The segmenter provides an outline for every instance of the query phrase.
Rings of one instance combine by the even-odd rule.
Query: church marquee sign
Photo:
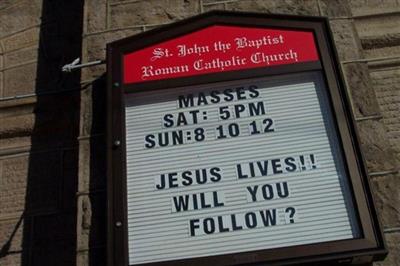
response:
[[[239,265],[264,262],[280,265],[296,263],[326,261],[365,262],[381,258],[385,251],[355,131],[354,124],[326,21],[321,18],[265,15],[248,13],[212,12],[109,44],[108,49],[108,153],[109,231],[108,252],[110,265]]]

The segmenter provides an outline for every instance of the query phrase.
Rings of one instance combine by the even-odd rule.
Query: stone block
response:
[[[321,10],[321,14],[322,16],[326,16],[330,18],[345,17],[350,17],[351,15],[351,11],[348,2],[348,0],[334,0],[336,1],[328,0],[319,0],[319,2]]]
[[[78,251],[77,254],[77,260],[76,265],[79,266],[90,266],[90,262],[89,257],[91,256],[88,254],[93,254],[93,251],[91,250],[87,251],[87,250],[85,251]],[[104,265],[106,264],[105,262]]]
[[[78,246],[78,250],[82,250],[89,249],[93,247],[105,245],[106,244],[107,226],[107,219],[106,196],[105,191],[100,193],[94,193],[90,195],[83,195],[78,198],[78,226],[77,230],[78,234],[77,239]]]
[[[107,43],[127,37],[141,32],[140,28],[136,29],[114,30],[102,33],[95,34],[86,36],[83,42],[84,55],[87,60],[105,59],[106,45]]]
[[[79,133],[79,92],[65,94],[40,97],[38,101],[33,105],[21,106],[18,108],[4,108],[1,113],[6,115],[2,119],[3,123],[0,124],[0,143],[6,145],[13,144],[6,139],[10,139],[15,142],[14,146],[18,145],[23,146],[29,144],[26,139],[18,139],[26,136],[31,137],[31,143],[35,145],[35,148],[39,146],[43,146],[51,149],[55,146],[62,146],[70,142],[76,141],[76,138]]]
[[[4,74],[1,70],[0,72],[0,97],[4,97],[4,85],[3,87],[4,81]]]
[[[35,103],[37,102],[37,98],[35,97],[26,97],[24,98],[18,98],[10,99],[6,101],[0,101],[0,107],[1,111],[0,113],[0,117],[4,117],[20,115],[21,114],[32,113],[34,108],[33,108]]]
[[[400,14],[394,14],[390,15],[371,17],[359,18],[355,20],[355,25],[360,38],[378,36],[382,36],[390,34],[399,34],[400,30],[398,26],[400,22]]]
[[[90,141],[88,140],[80,140],[79,149],[79,176],[78,191],[89,191],[90,189],[91,184],[95,180],[91,180],[92,175],[91,171],[92,167],[90,166],[91,148]]]
[[[225,10],[225,4],[221,3],[216,3],[218,4],[211,4],[203,5],[203,11],[206,12],[214,10]]]
[[[87,140],[81,140],[80,143],[79,170],[79,179],[78,190],[85,192],[95,190],[104,190],[106,187],[106,151],[105,136],[100,136]]]
[[[60,187],[61,183],[60,162],[60,157],[58,152],[32,153],[28,156],[20,156],[3,159],[2,174],[0,178],[0,207],[3,214],[10,214],[24,210],[28,213],[31,212],[56,210],[59,205]]]
[[[10,266],[23,265],[22,262],[22,253],[18,252],[18,253],[7,254],[6,256],[2,257],[0,257],[0,265],[5,266]]]
[[[96,114],[93,113],[93,106],[95,103],[94,104],[92,98],[93,90],[93,83],[86,85],[86,89],[81,93],[81,112],[80,117],[81,115],[80,130],[80,135],[83,136],[88,136],[94,134],[96,134],[96,132],[92,130],[92,124],[94,123],[93,118]]]
[[[12,35],[8,37],[3,40],[4,51],[5,53],[23,48],[37,45],[39,41],[40,29],[39,25],[36,27],[30,28]]]
[[[380,111],[378,103],[376,99],[375,93],[372,87],[371,82],[369,75],[369,71],[366,63],[350,63],[348,64],[344,64],[343,66],[349,92],[352,99],[353,110],[355,117],[361,117],[375,115],[379,115]]]
[[[4,73],[4,88],[3,97],[9,97],[14,96],[34,93],[36,84],[36,77],[37,63],[31,63],[26,65],[25,65],[5,70]]]
[[[385,260],[381,262],[378,262],[374,263],[374,266],[396,266],[400,265],[400,244],[399,246],[400,240],[400,234],[399,232],[395,232],[393,233],[389,233],[385,234],[385,237],[388,248],[389,253]]]
[[[400,155],[400,85],[400,69],[398,68],[385,70],[379,69],[379,71],[371,71],[372,82],[383,117],[383,120],[387,129],[387,132],[390,142],[395,149]]]
[[[3,220],[0,215],[0,245],[5,253],[21,252],[23,248],[24,226],[22,217],[13,219],[5,219]],[[0,261],[1,263],[1,258]]]
[[[372,178],[372,190],[374,194],[375,203],[378,210],[378,213],[384,228],[400,227],[400,193],[398,192],[400,188],[400,175],[399,174],[395,175],[377,176]]]
[[[42,5],[42,1],[36,0],[30,1],[22,1],[14,5],[11,5],[7,8],[0,10],[0,38],[4,37],[31,27],[40,23],[41,9]]]
[[[106,66],[104,63],[103,65],[99,65],[88,68],[85,68],[81,70],[82,76],[82,80],[86,81],[84,82],[88,81],[92,82],[94,79],[98,78],[102,75],[106,73]],[[101,59],[103,58],[98,58]]]
[[[25,136],[21,137],[5,138],[0,138],[0,144],[1,150],[9,150],[18,149],[22,147],[26,147],[31,145],[32,144],[30,136]]]
[[[357,34],[354,26],[351,20],[334,20],[329,23],[332,30],[333,35],[335,42],[336,48],[338,52],[340,60],[354,60],[362,58],[362,53],[361,44]]]
[[[349,5],[351,8],[353,15],[358,16],[373,14],[380,13],[389,12],[397,9],[400,8],[400,3],[396,0],[383,0],[385,1],[379,0],[350,0]]]
[[[34,97],[27,97],[25,98],[20,98],[10,99],[6,101],[1,101],[0,104],[0,119],[5,118],[19,116],[32,114],[34,109],[34,105],[36,102],[36,98]],[[2,134],[1,132],[0,135]]]
[[[398,159],[395,151],[388,141],[386,129],[382,121],[376,120],[364,120],[357,123],[361,146],[363,153],[369,172],[391,171],[398,168],[399,164],[399,159]]]
[[[95,34],[86,36],[83,40],[83,61],[105,60],[106,54],[106,44],[111,42],[117,40],[142,32],[143,31],[139,28],[135,29],[131,29],[111,31],[99,34]],[[106,64],[96,66],[82,69],[82,80],[91,80],[100,76],[106,71]]]
[[[203,0],[202,2],[207,5],[208,4],[214,4],[222,2],[228,2],[241,1],[239,0]]]
[[[268,13],[286,14],[303,15],[319,15],[318,4],[316,0],[289,0],[275,1],[253,0],[242,0],[240,1],[227,3],[227,10],[248,11]]]
[[[34,128],[35,124],[35,115],[33,114],[26,114],[28,115],[24,115],[14,116],[2,118],[2,122],[0,125],[0,137],[3,138],[10,138],[20,136],[29,136],[32,132]]]
[[[91,33],[99,31],[104,30],[107,28],[107,15],[108,17],[107,10],[107,4],[108,6],[107,0],[87,0],[89,1],[85,1],[85,8],[84,29],[85,29],[84,33]]]
[[[24,48],[11,52],[5,54],[4,57],[4,66],[2,67],[6,68],[22,64],[28,62],[36,61],[38,56],[38,49],[35,45],[34,47],[30,47]]]
[[[387,48],[393,49],[398,48],[399,45],[400,47],[400,33],[389,33],[385,34],[376,36],[369,36],[361,37],[361,44],[363,49],[365,50],[369,50]],[[390,55],[389,53],[388,56]]]
[[[0,177],[0,209],[2,215],[8,215],[17,213],[23,211],[25,207],[26,189],[27,184],[28,166],[28,156],[20,156],[22,157],[11,158],[2,160],[2,171]]]
[[[49,149],[53,149],[58,146],[62,147],[72,142],[75,142],[79,132],[79,92],[71,92],[64,94],[59,94],[44,96],[40,97],[35,105],[34,114],[20,114],[21,118],[9,117],[10,120],[15,119],[16,128],[15,131],[24,129],[26,126],[26,130],[32,137],[32,142],[36,147],[41,146]],[[32,124],[24,126],[25,124],[18,121],[21,119],[29,119],[24,117],[28,117]],[[11,135],[9,137],[19,136],[18,135]]]
[[[160,24],[164,24],[169,23],[189,17],[198,14],[200,10],[199,5],[199,1],[193,0],[148,0],[144,1],[115,3],[110,5],[110,28],[122,28],[128,26],[134,26]]]
[[[365,52],[364,55],[368,58],[385,57],[389,57],[400,53],[400,29],[398,26],[400,23],[400,16],[397,12],[397,14],[388,14],[384,16],[372,16],[355,19],[355,25],[359,35],[361,42],[362,47]]]
[[[363,52],[366,58],[370,58],[375,59],[373,58],[389,57],[400,54],[400,33],[398,34],[387,34],[379,36],[364,37],[360,40],[363,48]]]
[[[330,26],[332,30],[333,36],[340,60],[354,60],[362,58],[361,46],[360,41],[356,32],[353,24],[351,20],[330,20]]]
[[[374,58],[387,57],[391,57],[394,55],[399,55],[400,53],[400,46],[385,46],[385,47],[370,49],[364,49],[363,52],[365,58]]]
[[[19,1],[17,0],[3,0],[1,1],[0,2],[0,10],[3,9],[5,9],[9,7]]]

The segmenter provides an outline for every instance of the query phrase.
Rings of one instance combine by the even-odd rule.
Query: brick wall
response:
[[[400,173],[400,26],[400,2],[396,0],[230,0],[223,1],[207,0],[103,0],[69,1],[33,0],[1,0],[0,5],[0,247],[0,265],[58,265],[63,263],[52,264],[61,254],[65,265],[105,265],[105,211],[105,102],[104,65],[87,68],[72,74],[61,74],[59,67],[81,55],[84,62],[105,58],[105,44],[109,42],[214,9],[305,15],[328,16],[356,118],[361,141],[390,253],[387,259],[378,265],[400,265]]]

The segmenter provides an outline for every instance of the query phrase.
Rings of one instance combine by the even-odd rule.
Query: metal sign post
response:
[[[384,257],[386,251],[374,208],[350,110],[326,22],[323,18],[279,16],[223,12],[213,12],[109,44],[107,51],[109,81],[108,110],[109,265],[234,265],[265,262],[279,265],[323,261],[371,261]]]

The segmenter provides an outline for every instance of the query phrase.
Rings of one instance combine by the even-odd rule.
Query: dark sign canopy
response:
[[[108,45],[108,139],[109,265],[239,265],[254,263],[286,264],[329,261],[366,262],[383,258],[386,253],[354,127],[354,123],[341,77],[326,20],[322,18],[266,15],[248,13],[212,12],[112,43]]]

